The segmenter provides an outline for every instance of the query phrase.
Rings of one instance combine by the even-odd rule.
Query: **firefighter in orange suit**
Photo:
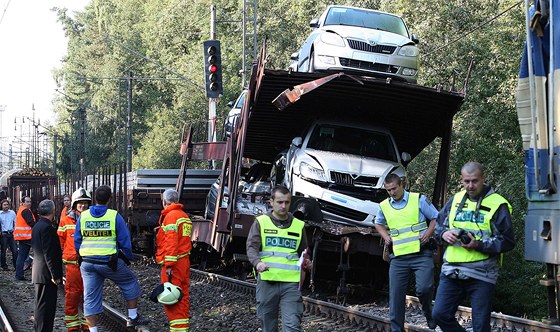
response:
[[[35,217],[31,210],[32,201],[30,197],[26,196],[22,198],[22,202],[17,212],[16,218],[15,229],[13,233],[14,240],[18,241],[18,255],[16,263],[16,280],[25,281],[27,280],[24,275],[24,264],[28,258],[31,247],[32,229],[36,222]]]
[[[82,212],[88,209],[92,200],[90,195],[84,188],[79,188],[72,194],[69,214],[63,215],[58,228],[58,234],[63,252],[62,259],[66,267],[65,300],[65,317],[66,327],[68,331],[89,331],[87,323],[83,315],[83,292],[84,290],[82,277],[78,261],[78,255],[75,248],[74,241],[74,234],[77,220]]]
[[[190,261],[189,255],[192,248],[191,237],[192,224],[188,216],[183,210],[183,204],[178,203],[179,197],[178,192],[172,189],[166,189],[162,195],[162,203],[164,208],[159,219],[159,225],[156,236],[156,243],[157,247],[156,256],[157,263],[162,265],[161,276],[162,283],[169,282],[181,288],[184,295],[177,303],[170,305],[164,305],[170,324],[170,331],[179,332],[189,331],[189,306]]]

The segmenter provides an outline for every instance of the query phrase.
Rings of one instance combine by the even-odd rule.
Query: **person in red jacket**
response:
[[[188,216],[183,210],[183,204],[178,203],[179,197],[178,192],[172,189],[166,189],[162,195],[162,203],[164,208],[159,219],[159,225],[156,236],[156,243],[157,247],[156,256],[157,263],[162,265],[161,274],[161,283],[169,282],[181,288],[183,296],[177,303],[170,305],[164,305],[170,324],[170,331],[183,332],[189,331],[189,294],[190,272],[190,264],[189,255],[192,248],[191,237],[192,223]]]
[[[77,221],[81,213],[89,208],[92,200],[90,195],[84,188],[78,188],[72,195],[72,199],[69,212],[62,217],[57,231],[62,249],[62,260],[66,267],[65,300],[65,317],[66,327],[68,331],[89,331],[87,323],[83,315],[83,292],[84,290],[82,277],[78,261],[78,255],[75,248],[74,241],[74,234]]]

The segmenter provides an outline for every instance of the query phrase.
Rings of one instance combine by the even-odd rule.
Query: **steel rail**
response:
[[[103,323],[104,326],[114,329],[114,331],[125,331],[128,329],[127,325],[128,317],[118,310],[112,307],[107,303],[103,300],[103,307],[104,311],[99,317],[99,321]],[[135,331],[142,332],[149,332],[149,328],[142,326],[138,326],[140,327],[136,327]]]
[[[12,332],[16,331],[12,328],[12,324],[4,310],[4,304],[0,299],[0,331],[3,332]]]
[[[303,296],[304,309],[307,314],[343,322],[354,327],[367,329],[368,328],[378,331],[386,331],[390,330],[390,323],[388,317],[380,317],[366,312],[336,304],[315,299]],[[527,332],[543,332],[556,331],[560,332],[560,326],[548,324],[536,321],[508,315],[500,313],[492,312],[491,317],[491,325],[494,330],[504,331]],[[207,280],[212,283],[216,283],[230,290],[245,294],[254,294],[256,285],[252,283],[212,273],[202,271],[191,268],[191,278],[198,280]],[[472,309],[468,307],[460,306],[457,311],[457,315],[460,321],[472,321]],[[411,296],[406,296],[406,305],[415,309],[421,310],[421,305],[417,297]],[[409,324],[405,324],[405,330],[410,331],[434,331],[424,327]]]
[[[109,328],[115,331],[127,331],[127,325],[128,317],[119,311],[108,304],[107,302],[103,301],[102,303],[104,312],[100,315],[97,322],[102,324],[104,328]],[[136,328],[136,332],[150,332],[146,327],[141,326]],[[12,330],[4,330],[0,326],[0,332],[15,332]],[[66,277],[63,277],[63,282],[66,283]],[[62,292],[64,293],[64,288],[62,288]],[[3,311],[0,315],[3,316]]]

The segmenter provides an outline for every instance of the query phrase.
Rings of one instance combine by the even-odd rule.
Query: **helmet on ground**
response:
[[[86,201],[91,204],[92,199],[90,193],[89,195],[88,191],[82,188],[78,188],[72,195],[71,199],[72,199],[71,207],[72,209],[76,209],[76,203],[80,201]]]
[[[182,293],[181,288],[169,282],[165,282],[162,286],[163,286],[163,288],[162,292],[157,295],[157,298],[158,302],[166,305],[170,305],[174,304],[178,302],[182,299],[184,294]]]

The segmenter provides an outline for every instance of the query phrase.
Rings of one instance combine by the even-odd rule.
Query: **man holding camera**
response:
[[[433,242],[432,235],[434,231],[436,218],[438,214],[437,210],[428,200],[426,196],[406,191],[402,180],[397,174],[390,174],[385,178],[384,187],[390,197],[381,202],[375,221],[375,228],[384,240],[386,244],[391,246],[389,276],[389,299],[391,328],[392,332],[404,332],[405,310],[405,300],[409,282],[410,273],[414,272],[416,279],[416,293],[422,305],[422,309],[430,329],[435,329],[436,325],[432,319],[431,312],[434,264],[432,256]]]
[[[434,320],[444,332],[453,331],[466,331],[455,319],[456,310],[465,297],[471,298],[473,332],[491,331],[490,321],[493,295],[501,262],[501,254],[514,248],[515,240],[511,217],[511,206],[507,200],[495,192],[489,185],[485,184],[485,176],[483,166],[476,162],[468,162],[461,168],[461,179],[464,190],[454,195],[439,213],[435,233],[437,240],[447,245],[434,307],[432,312]]]

